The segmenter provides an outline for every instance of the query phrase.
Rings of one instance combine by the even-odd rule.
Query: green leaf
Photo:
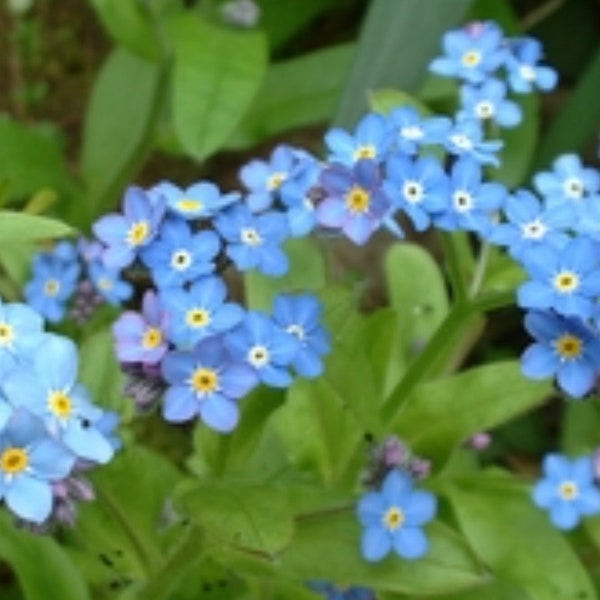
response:
[[[409,397],[398,416],[396,431],[401,437],[410,443],[417,453],[425,455],[441,466],[448,458],[454,448],[475,433],[493,428],[538,405],[550,395],[552,388],[550,382],[534,382],[522,375],[518,361],[503,361],[472,368],[460,374],[442,378],[420,384]]]
[[[414,108],[424,117],[430,116],[431,112],[418,98],[402,91],[394,89],[379,89],[370,93],[370,99],[369,104],[372,110],[379,113],[386,114],[395,108],[407,106]]]
[[[69,198],[77,194],[77,189],[67,170],[59,138],[54,133],[41,126],[33,127],[11,120],[6,117],[0,117],[0,184],[8,187],[10,196],[24,196],[36,193],[43,188],[50,188]]]
[[[415,93],[427,75],[427,63],[440,52],[440,39],[446,31],[460,23],[472,0],[456,0],[452,2],[426,3],[421,0],[404,0],[400,3],[383,0],[373,0],[370,4],[360,35],[356,57],[345,87],[335,121],[339,126],[352,127],[357,119],[366,111],[366,91],[386,87],[398,88],[408,93]]]
[[[82,159],[83,177],[87,193],[88,211],[86,225],[102,213],[112,208],[151,150],[153,132],[158,112],[162,101],[163,73],[160,67],[142,59],[123,49],[116,49],[109,56],[95,82],[84,124]],[[125,89],[136,89],[136,94],[123,94]]]
[[[597,401],[591,399],[589,400],[570,400],[565,402],[565,406],[561,421],[561,440],[560,447],[568,453],[575,455],[581,455],[585,453],[589,453],[596,449],[600,444],[600,411]]]
[[[90,0],[105,28],[116,43],[145,59],[154,60],[158,59],[161,54],[158,35],[158,27],[153,23],[151,11],[142,3],[137,0]]]
[[[350,43],[329,47],[295,58],[269,65],[263,84],[248,111],[227,141],[227,148],[242,149],[254,145],[263,140],[294,128],[306,127],[314,124],[325,123],[331,120],[355,50],[355,45]]]
[[[204,531],[207,537],[219,543],[268,556],[274,555],[288,545],[294,533],[294,524],[284,488],[276,488],[266,485],[237,483],[225,481],[202,481],[178,496],[177,501],[178,510]]]
[[[583,565],[579,560],[564,536],[553,527],[544,511],[534,505],[527,489],[504,476],[479,474],[475,479],[461,479],[448,485],[447,493],[460,524],[474,550],[497,576],[513,583],[525,590],[531,600],[561,600],[565,598],[596,599],[597,595]]]
[[[245,274],[245,296],[248,309],[271,311],[274,297],[280,293],[289,293],[318,290],[324,286],[326,278],[324,258],[313,238],[297,238],[287,240],[283,248],[289,259],[289,268],[286,274],[278,278],[268,277],[254,270]]]
[[[440,523],[433,523],[427,527],[427,534],[431,541],[431,551],[425,558],[417,561],[405,561],[393,555],[376,564],[367,563],[360,555],[360,525],[351,510],[336,514],[333,511],[325,516],[307,516],[297,520],[296,533],[289,547],[274,560],[244,552],[237,549],[215,550],[223,562],[236,565],[239,570],[249,571],[265,577],[292,577],[298,581],[317,580],[326,580],[343,587],[353,585],[370,587],[378,591],[386,590],[416,596],[427,596],[437,593],[462,590],[477,586],[485,581],[485,572],[461,538],[454,532]]]
[[[88,600],[90,596],[87,586],[81,574],[65,552],[53,538],[30,533],[24,530],[17,529],[12,521],[5,514],[0,519],[0,557],[9,563],[16,575],[25,600],[38,600],[49,597],[50,590],[53,597],[63,600]]]
[[[16,212],[0,211],[0,238],[3,242],[28,242],[38,240],[48,240],[63,237],[75,233],[75,230],[64,222],[48,217]]]
[[[558,115],[549,126],[539,145],[539,150],[534,162],[533,170],[548,169],[552,161],[562,153],[582,151],[587,143],[596,135],[600,124],[600,105],[597,101],[597,91],[600,87],[600,49],[599,49],[584,72],[583,76]]]
[[[202,160],[220,148],[231,134],[248,109],[260,86],[267,66],[267,55],[265,37],[259,32],[242,32],[218,28],[190,15],[185,15],[172,19],[167,26],[175,42],[175,63],[173,85],[173,118],[176,131],[183,145],[189,154],[198,160]]]

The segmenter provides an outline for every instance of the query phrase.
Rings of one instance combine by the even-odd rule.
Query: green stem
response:
[[[442,233],[440,238],[445,260],[446,267],[454,295],[455,302],[460,303],[467,299],[468,295],[466,280],[464,274],[463,266],[469,263],[462,258],[465,253],[464,245],[459,248],[459,243],[465,240],[459,240],[455,234],[456,232],[451,233]]]
[[[458,335],[470,320],[485,312],[509,305],[513,302],[513,291],[482,295],[469,301],[457,302],[427,344],[421,354],[416,358],[390,396],[382,412],[383,421],[391,429],[409,400],[408,399],[414,388],[443,363],[449,351],[453,351],[453,345]]]
[[[472,298],[478,294],[483,284],[489,256],[490,252],[490,246],[487,242],[482,242],[474,273],[471,282],[469,289],[469,297]]]

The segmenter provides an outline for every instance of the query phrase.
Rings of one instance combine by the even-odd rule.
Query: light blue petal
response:
[[[79,419],[71,419],[62,436],[62,440],[67,447],[75,453],[79,457],[103,464],[108,462],[112,457],[114,453],[112,446],[106,438],[92,425],[85,427]]]
[[[218,431],[226,433],[232,431],[237,425],[239,418],[239,410],[236,402],[230,400],[218,395],[213,395],[201,403],[200,408],[200,416],[205,423],[210,427]]]
[[[37,477],[41,479],[52,481],[60,480],[69,474],[75,462],[75,456],[70,452],[61,444],[49,438],[41,440],[33,446],[30,452],[30,458],[31,466]]]
[[[385,528],[381,525],[374,525],[366,528],[363,532],[361,540],[361,550],[364,558],[370,562],[377,562],[384,558],[392,550],[392,542],[391,537]]]
[[[393,546],[396,553],[406,559],[415,559],[423,557],[429,551],[429,542],[425,534],[422,529],[402,526],[394,532],[393,539]]]
[[[16,478],[6,492],[5,500],[10,509],[18,516],[24,519],[38,524],[44,522],[49,516],[52,509],[53,497],[50,485],[46,482],[35,479],[25,475]]]
[[[562,530],[570,530],[574,528],[579,524],[580,518],[579,513],[572,502],[567,502],[559,501],[550,507],[550,518],[553,524],[558,528]]]

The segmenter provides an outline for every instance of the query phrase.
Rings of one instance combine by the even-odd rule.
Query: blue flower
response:
[[[458,119],[452,128],[448,133],[444,143],[447,150],[453,155],[462,157],[466,156],[474,158],[478,162],[483,165],[500,166],[500,161],[497,155],[498,151],[502,148],[504,142],[497,140],[483,140],[484,133],[482,126],[476,119]]]
[[[191,351],[172,352],[167,355],[162,364],[162,374],[168,385],[164,398],[163,415],[166,420],[172,422],[185,422],[198,417],[211,428],[221,432],[228,432],[234,429],[239,419],[237,400],[247,394],[257,383],[257,376],[250,367],[232,358],[226,350],[220,338],[214,337],[202,341]]]
[[[533,249],[537,246],[547,244],[557,248],[562,248],[570,239],[567,231],[575,225],[573,213],[569,206],[561,205],[549,209],[532,193],[524,189],[519,189],[507,198],[502,209],[507,221],[494,226],[488,239],[493,243],[506,246],[511,255],[520,261]]]
[[[455,78],[477,84],[481,83],[503,65],[505,58],[505,51],[503,45],[504,38],[503,33],[494,22],[474,22],[461,29],[453,30],[443,35],[442,42],[445,55],[434,59],[429,66],[430,71],[439,75]]]
[[[54,436],[76,455],[82,458],[102,463],[108,462],[113,454],[113,449],[107,440],[96,428],[94,424],[102,415],[102,410],[92,404],[89,394],[85,387],[77,382],[78,362],[77,348],[71,340],[54,334],[47,334],[28,364],[18,366],[4,377],[1,386],[6,399],[15,407],[23,407],[43,419],[50,434]]]
[[[416,109],[410,106],[403,106],[392,110],[387,116],[387,125],[392,135],[391,142],[391,148],[405,154],[413,155],[418,153],[423,146],[442,143],[447,137],[452,125],[451,119],[444,117],[433,117],[423,118]]]
[[[164,307],[154,291],[148,289],[143,296],[141,314],[134,311],[124,311],[114,324],[112,329],[115,342],[115,354],[122,363],[141,363],[147,365],[158,365],[168,350],[168,340],[165,332],[168,317]]]
[[[289,263],[287,257],[280,247],[289,234],[286,217],[281,213],[273,211],[255,215],[245,205],[237,205],[218,215],[215,221],[215,227],[227,243],[225,250],[226,254],[240,271],[255,269],[268,276],[281,276],[288,270]]]
[[[409,217],[417,231],[423,231],[428,228],[431,222],[431,214],[441,212],[448,207],[449,186],[448,177],[438,160],[432,157],[425,157],[414,160],[400,154],[393,154],[386,163],[386,177],[383,188],[392,202],[390,213],[400,209]]]
[[[390,202],[381,185],[378,167],[372,160],[360,160],[352,169],[339,165],[335,165],[324,170],[321,174],[320,180],[325,196],[316,208],[318,224],[333,229],[341,229],[348,238],[358,245],[363,245],[380,226],[390,206]]]
[[[167,327],[167,338],[181,349],[189,349],[205,338],[224,333],[230,330],[242,321],[245,313],[243,308],[236,303],[225,302],[227,295],[227,287],[222,279],[210,276],[202,278],[195,282],[188,290],[180,289],[168,289],[160,296],[168,314]]]
[[[181,286],[202,276],[212,273],[215,269],[214,261],[220,249],[220,239],[213,231],[201,231],[193,233],[188,223],[180,218],[173,217],[168,219],[162,224],[158,237],[142,251],[141,256],[143,262],[151,271],[152,278],[157,287],[161,288],[166,287]]]
[[[600,339],[597,333],[577,318],[562,317],[551,312],[531,311],[526,314],[524,323],[526,329],[535,341],[526,349],[521,358],[521,366],[523,374],[533,379],[543,379],[554,376],[559,387],[572,397],[579,398],[585,395],[594,387],[600,364]]]
[[[592,318],[597,312],[597,298],[600,294],[600,272],[597,267],[600,250],[600,244],[587,238],[575,238],[559,249],[546,245],[535,248],[523,256],[523,264],[532,279],[520,285],[517,294],[518,305],[524,308],[541,309],[553,309],[566,316],[577,316],[583,319]]]
[[[505,83],[497,79],[490,78],[478,86],[464,85],[461,89],[461,109],[457,116],[461,119],[477,119],[483,123],[487,122],[494,123],[501,127],[510,128],[517,126],[522,120],[522,112],[518,104],[510,100],[506,99],[507,87]]]
[[[244,362],[253,368],[262,382],[273,387],[288,387],[292,382],[292,378],[288,370],[295,358],[300,347],[300,343],[297,337],[281,329],[265,314],[257,312],[248,312],[242,322],[232,331],[225,336],[225,342],[233,357],[240,362]]]
[[[42,340],[45,334],[43,330],[44,325],[42,317],[29,306],[19,303],[3,303],[0,298],[0,374],[6,369],[12,366],[19,361],[26,361]]]
[[[94,288],[102,297],[106,301],[110,304],[115,306],[119,306],[125,301],[131,298],[134,290],[132,285],[127,281],[122,279],[121,270],[110,269],[106,268],[103,263],[98,260],[94,260],[87,264],[88,274]]]
[[[351,167],[360,160],[371,160],[378,163],[384,159],[392,139],[385,116],[375,113],[369,113],[360,120],[355,129],[353,135],[340,128],[334,128],[328,131],[325,136],[325,143],[329,151],[328,161],[332,163]]]
[[[368,588],[353,586],[338,586],[326,581],[312,581],[308,583],[309,587],[318,593],[323,595],[326,600],[375,600],[376,598],[374,592]]]
[[[508,83],[513,91],[517,93],[530,93],[536,89],[543,91],[551,91],[556,87],[558,80],[557,72],[552,68],[538,64],[543,57],[542,45],[538,40],[528,37],[520,37],[510,41],[505,65],[507,72]]]
[[[330,336],[320,323],[322,306],[317,298],[309,293],[294,296],[281,294],[274,299],[273,320],[280,328],[296,337],[299,342],[299,348],[292,362],[292,366],[299,375],[309,378],[318,377],[324,371],[321,357],[331,351],[331,343]]]
[[[207,181],[200,181],[185,188],[181,188],[168,181],[162,181],[146,191],[153,203],[165,203],[169,213],[187,220],[211,218],[227,207],[239,201],[241,196],[238,192],[222,194],[219,189],[214,183]]]
[[[546,456],[543,462],[543,476],[536,484],[532,491],[532,498],[536,505],[549,511],[549,515],[552,522],[556,527],[562,530],[571,530],[578,525],[582,517],[596,514],[600,512],[600,492],[594,481],[594,471],[591,457],[587,456],[580,457],[572,460],[563,455],[553,453]]]
[[[465,157],[460,159],[452,166],[450,181],[450,205],[447,210],[432,215],[434,225],[448,231],[461,230],[474,231],[486,238],[493,226],[492,218],[496,211],[500,209],[507,193],[506,188],[500,183],[482,183],[483,176],[481,165],[471,158]]]
[[[400,556],[407,559],[417,559],[422,557],[429,551],[429,542],[423,530],[423,526],[434,518],[437,510],[437,499],[432,493],[415,489],[412,478],[401,470],[391,470],[386,476],[379,492],[368,492],[361,497],[357,507],[358,518],[364,527],[361,545],[363,557],[370,562],[378,562],[393,550]]]
[[[52,482],[57,482],[63,479],[69,474],[75,463],[75,456],[56,440],[50,437],[41,421],[24,409],[18,409],[0,433],[0,498],[4,500],[11,511],[20,518],[35,523],[42,523],[50,516],[53,506]]]
[[[314,160],[307,152],[285,145],[279,145],[273,151],[269,161],[254,159],[240,169],[240,179],[250,192],[245,198],[245,202],[252,212],[261,212],[271,207],[290,177],[305,160]]]
[[[144,190],[138,187],[132,186],[127,189],[123,201],[123,214],[114,213],[103,216],[93,224],[93,230],[98,239],[105,245],[102,254],[102,261],[107,268],[118,269],[126,267],[132,264],[138,256],[140,250],[151,242],[157,233],[165,212],[164,202],[161,197],[154,203]]]
[[[32,267],[32,277],[25,287],[24,293],[27,303],[50,322],[56,323],[62,320],[65,314],[68,302],[75,293],[81,269],[76,253],[64,252],[65,246],[58,245],[54,251],[38,253],[34,259]]]

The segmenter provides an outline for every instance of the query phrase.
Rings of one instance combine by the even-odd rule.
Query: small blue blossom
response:
[[[45,522],[52,512],[54,499],[52,488],[52,483],[62,481],[71,471],[75,462],[75,455],[70,452],[47,432],[42,421],[23,409],[17,409],[0,434],[0,499],[4,500],[8,507],[17,517],[38,524]]]
[[[316,209],[318,223],[324,227],[342,230],[346,236],[356,244],[363,245],[380,226],[390,207],[390,202],[381,185],[381,180],[377,164],[370,160],[360,160],[352,168],[336,165],[326,169],[321,173],[320,180],[325,196]]]
[[[577,318],[560,316],[551,312],[531,311],[525,315],[525,328],[535,341],[526,349],[521,358],[521,367],[524,375],[535,380],[555,377],[558,387],[574,398],[581,398],[590,391],[595,384],[600,363],[600,339],[597,333]]]
[[[314,295],[306,294],[294,295],[280,294],[274,299],[273,320],[280,328],[296,337],[299,342],[299,348],[292,362],[292,366],[299,375],[309,378],[319,377],[323,371],[323,366],[321,357],[331,351],[331,343],[330,336],[320,323],[322,311],[322,305]]]
[[[127,363],[141,363],[145,365],[155,365],[159,364],[169,347],[165,331],[168,320],[168,315],[156,293],[148,289],[144,294],[142,302],[142,312],[128,311],[123,312],[114,324],[112,330],[115,343],[115,353],[120,362]]]
[[[241,306],[232,302],[226,302],[227,292],[227,287],[221,278],[214,276],[201,278],[187,289],[168,289],[160,296],[168,314],[167,327],[167,338],[181,349],[189,349],[205,338],[224,333],[232,329],[243,320],[245,312]]]
[[[325,136],[325,143],[329,151],[328,161],[335,164],[339,164],[351,167],[359,161],[370,160],[379,163],[384,159],[392,139],[385,117],[377,113],[369,113],[360,120],[352,134],[340,128],[334,128],[328,131]]]
[[[373,591],[367,588],[354,586],[338,586],[326,581],[312,581],[308,583],[309,587],[320,594],[322,594],[325,600],[376,600],[376,597]]]
[[[20,365],[6,375],[0,385],[6,398],[13,406],[25,408],[43,420],[50,434],[54,436],[78,457],[101,463],[105,463],[111,459],[113,454],[112,446],[96,428],[94,424],[102,415],[102,410],[92,404],[90,396],[86,388],[77,381],[78,365],[78,355],[76,346],[70,339],[48,333],[38,347],[29,364]]]
[[[391,213],[400,210],[409,217],[416,231],[423,231],[431,225],[431,214],[442,212],[448,208],[449,186],[448,178],[439,161],[432,157],[425,157],[415,160],[400,154],[393,154],[386,163],[386,178],[383,185],[383,189],[392,202]]]
[[[165,220],[160,229],[158,237],[142,251],[141,258],[145,265],[150,269],[153,281],[158,288],[182,286],[202,276],[212,273],[215,269],[215,260],[220,248],[220,239],[213,231],[203,231],[193,232],[188,222],[180,218],[172,217]]]
[[[27,361],[44,337],[44,325],[42,317],[30,307],[21,303],[3,303],[0,298],[0,375],[5,370],[13,366],[16,362]]]
[[[391,142],[391,148],[404,154],[413,155],[418,153],[424,146],[442,143],[447,137],[453,123],[446,117],[422,117],[416,109],[410,106],[403,106],[391,110],[387,117],[387,125],[392,135]]]
[[[538,64],[543,57],[543,51],[541,43],[536,39],[528,37],[522,37],[510,40],[505,65],[507,72],[508,82],[512,90],[517,93],[530,93],[537,89],[545,92],[553,90],[556,86],[558,81],[558,74],[554,69]]]
[[[498,151],[502,148],[503,142],[499,140],[483,140],[484,134],[482,126],[478,120],[474,119],[459,119],[450,130],[444,142],[445,147],[448,152],[456,156],[463,157],[467,156],[473,158],[482,165],[500,166],[500,161],[497,155]]]
[[[292,364],[300,348],[300,343],[297,337],[285,331],[276,325],[273,320],[263,313],[252,311],[246,314],[244,320],[233,330],[225,336],[225,342],[233,357],[240,362],[244,362],[253,368],[262,382],[273,387],[288,387],[293,381],[288,369]]]
[[[464,157],[456,161],[452,168],[450,176],[450,205],[446,211],[432,215],[432,219],[435,226],[448,231],[461,230],[474,231],[485,237],[489,235],[493,227],[493,217],[503,204],[507,193],[506,189],[502,184],[494,182],[484,183],[481,165],[472,158]]]
[[[107,268],[114,269],[120,269],[131,265],[137,257],[140,250],[151,242],[157,233],[165,213],[165,204],[162,198],[153,201],[143,189],[132,185],[126,190],[123,202],[123,214],[112,213],[102,217],[93,224],[93,231],[96,236],[105,246],[102,253],[102,261]]]
[[[123,302],[131,298],[134,291],[133,286],[127,281],[123,279],[120,270],[110,269],[106,268],[102,262],[98,260],[93,260],[87,264],[87,271],[93,286],[94,290],[98,292],[107,303],[116,306],[121,306]]]
[[[237,205],[218,215],[215,221],[215,227],[226,243],[225,253],[240,271],[255,269],[266,275],[275,277],[283,275],[288,269],[289,263],[287,256],[280,247],[289,234],[286,217],[281,212],[269,211],[256,216],[245,205]]]
[[[506,98],[507,90],[506,84],[498,79],[490,78],[478,86],[464,85],[461,89],[461,108],[457,116],[460,120],[465,119],[476,119],[483,123],[494,123],[501,127],[510,128],[517,126],[522,120],[522,111],[518,104]]]
[[[162,181],[146,191],[154,204],[165,203],[169,213],[187,220],[202,219],[210,219],[224,209],[240,200],[241,195],[237,192],[222,194],[219,189],[214,183],[207,181],[200,181],[185,188],[181,188],[168,181]]]
[[[405,472],[395,469],[389,471],[384,480],[380,492],[371,491],[362,496],[357,507],[358,517],[364,528],[362,536],[361,548],[364,558],[370,562],[380,561],[393,550],[401,557],[407,559],[417,559],[423,557],[429,551],[429,542],[423,530],[423,526],[434,518],[437,510],[437,499],[431,492],[415,489],[412,478]]]
[[[562,530],[570,530],[575,528],[579,523],[582,517],[598,514],[600,510],[600,491],[594,481],[594,471],[591,457],[587,456],[571,459],[561,454],[553,453],[545,457],[543,463],[543,477],[537,482],[532,491],[532,498],[536,505],[547,510],[553,525]]]
[[[249,366],[232,358],[223,345],[221,338],[213,337],[202,341],[191,351],[180,351],[168,353],[162,364],[162,374],[168,385],[164,398],[163,415],[168,422],[185,422],[198,417],[211,428],[221,432],[230,432],[236,427],[239,417],[237,400],[246,395],[257,383],[256,373]]]
[[[600,253],[600,244],[587,238],[575,238],[559,249],[547,245],[535,247],[523,257],[523,264],[531,278],[520,286],[517,292],[518,305],[524,308],[535,309],[553,309],[566,316],[575,316],[585,319],[590,318],[597,313],[597,298],[600,294],[600,272],[598,268],[598,257]]]
[[[495,72],[503,65],[505,58],[505,50],[503,46],[504,34],[494,22],[473,22],[462,28],[445,33],[442,39],[442,44],[445,55],[434,59],[429,66],[430,71],[442,76],[455,78],[476,84],[481,83]]]
[[[28,304],[42,315],[47,320],[54,323],[60,322],[65,315],[68,302],[76,291],[81,268],[76,253],[65,252],[66,245],[58,245],[54,251],[38,253],[33,260],[32,271],[32,277],[26,285],[24,291],[25,298]]]

